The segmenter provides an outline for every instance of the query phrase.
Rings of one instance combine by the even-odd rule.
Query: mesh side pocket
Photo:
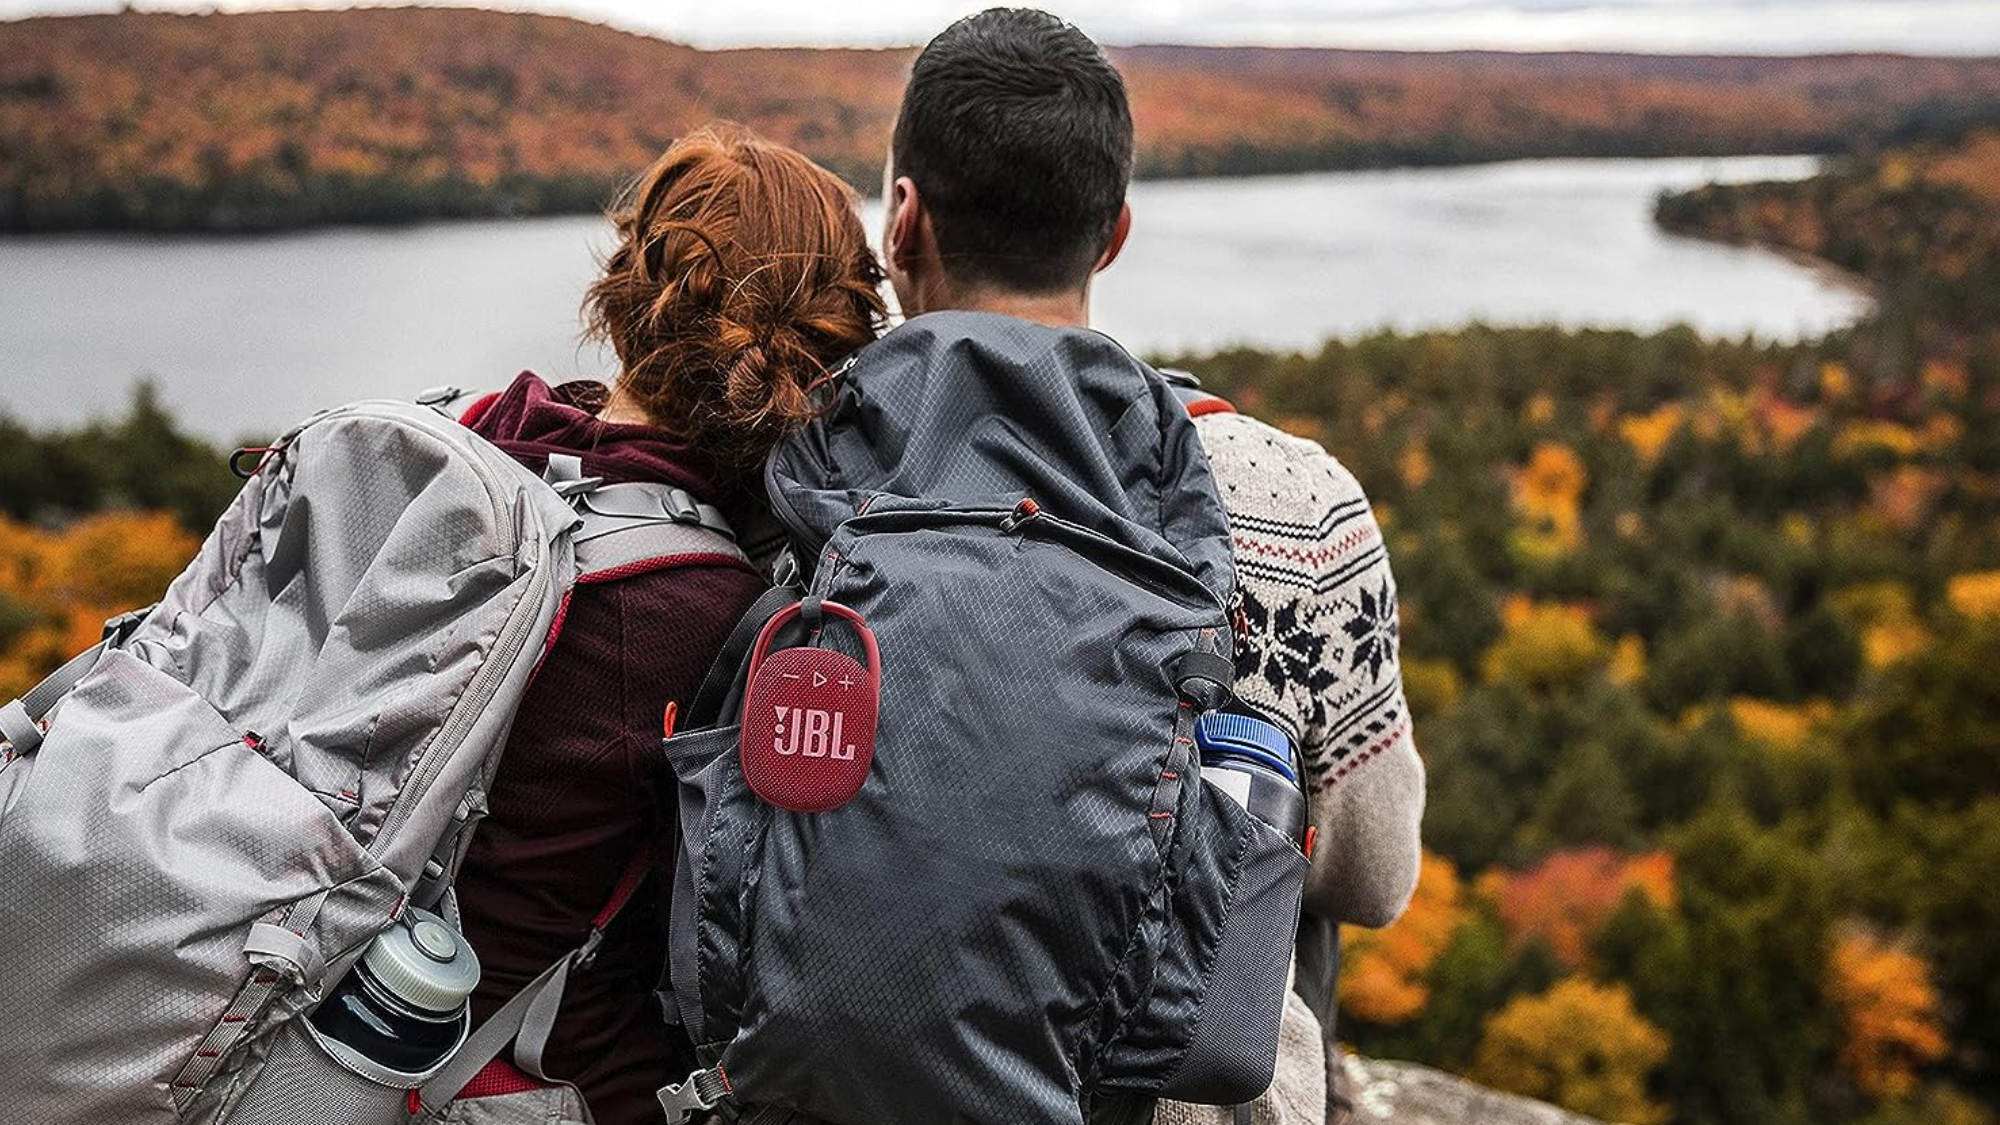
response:
[[[1161,1098],[1215,1105],[1234,1105],[1251,1101],[1268,1088],[1274,1074],[1290,964],[1298,924],[1306,860],[1292,842],[1254,816],[1241,815],[1246,853],[1231,896],[1193,1034],[1181,1062],[1159,1092]]]
[[[413,1119],[409,1109],[410,1093],[431,1075],[412,1075],[390,1070],[322,1037],[305,1017],[290,1021],[279,1033],[258,1078],[225,1120],[225,1125],[408,1125]]]

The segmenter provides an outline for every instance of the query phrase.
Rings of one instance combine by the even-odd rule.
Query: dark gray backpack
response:
[[[825,418],[777,451],[766,472],[771,500],[792,534],[802,584],[776,590],[753,610],[693,710],[698,728],[666,742],[680,785],[681,846],[665,994],[706,1067],[661,1095],[670,1119],[719,1105],[776,1106],[846,1125],[1074,1123],[1148,1118],[1153,1098],[1220,1104],[1244,1103],[1269,1085],[1306,861],[1290,840],[1202,781],[1190,731],[1196,715],[1229,700],[1233,575],[1228,526],[1194,428],[1167,383],[1104,336],[957,312],[918,317],[864,352],[848,371]],[[843,714],[835,692],[867,691],[879,647],[879,694]],[[795,697],[818,680],[830,719]],[[814,807],[818,770],[838,792]],[[866,779],[846,801],[840,778]]]

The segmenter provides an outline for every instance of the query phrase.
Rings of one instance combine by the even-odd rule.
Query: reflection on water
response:
[[[1800,178],[1813,172],[1813,159],[1753,157],[1710,160],[1537,161],[1479,167],[1137,184],[1134,233],[1122,259],[1100,279],[1095,306],[1099,325],[1140,352],[1237,342],[1296,347],[1371,328],[1452,326],[1475,320],[1659,327],[1683,319],[1710,333],[1795,338],[1841,326],[1866,309],[1862,297],[1773,254],[1670,238],[1649,221],[1654,194],[1715,179]],[[225,438],[285,424],[323,405],[370,395],[405,396],[433,384],[497,385],[525,366],[557,379],[605,373],[606,357],[578,340],[578,303],[606,234],[602,220],[586,216],[237,238],[76,237],[0,240],[0,405],[32,421],[70,420],[119,408],[137,374],[156,375],[170,406],[200,428]],[[870,205],[868,227],[879,229],[879,207]]]

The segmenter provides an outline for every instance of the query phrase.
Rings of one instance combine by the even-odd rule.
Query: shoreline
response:
[[[619,189],[615,186],[604,191],[603,202],[589,206],[559,205],[547,208],[523,208],[503,199],[482,210],[451,214],[413,212],[394,216],[355,216],[263,222],[225,222],[172,225],[122,224],[62,225],[19,228],[0,227],[0,243],[76,237],[129,237],[149,239],[253,239],[329,231],[394,231],[446,224],[516,221],[604,214]],[[1253,170],[1177,171],[1134,175],[1133,184],[1188,184],[1233,181],[1253,182],[1328,175],[1390,174],[1488,168],[1508,165],[1565,162],[1594,163],[1805,158],[1824,160],[1837,158],[1841,154],[1795,150],[1789,151],[1602,153],[1509,153],[1455,160],[1327,162],[1296,167]],[[853,185],[863,205],[880,198],[873,184]],[[400,189],[421,186],[413,181],[384,181]]]
[[[0,227],[0,244],[58,241],[65,239],[113,239],[158,242],[207,240],[246,241],[335,232],[393,232],[481,223],[503,223],[605,215],[612,193],[607,193],[605,205],[528,210],[500,207],[478,214],[417,214],[383,218],[358,217],[263,224],[157,226],[151,225],[87,225],[13,229]],[[1518,154],[1454,161],[1351,164],[1264,171],[1225,171],[1134,176],[1134,185],[1202,184],[1229,181],[1250,183],[1330,175],[1389,175],[1414,172],[1438,172],[1506,166],[1573,162],[1593,164],[1770,159],[1831,159],[1835,154],[1801,151],[1778,152],[1752,151],[1645,154]],[[879,192],[856,188],[863,207],[879,202]],[[1686,236],[1663,226],[1669,233]]]

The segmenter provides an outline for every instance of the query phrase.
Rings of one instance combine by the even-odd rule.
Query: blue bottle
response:
[[[1247,811],[1305,850],[1308,821],[1305,794],[1300,786],[1298,765],[1290,739],[1281,729],[1261,719],[1237,713],[1210,712],[1197,717],[1193,734],[1200,757],[1203,780],[1223,791]]]

